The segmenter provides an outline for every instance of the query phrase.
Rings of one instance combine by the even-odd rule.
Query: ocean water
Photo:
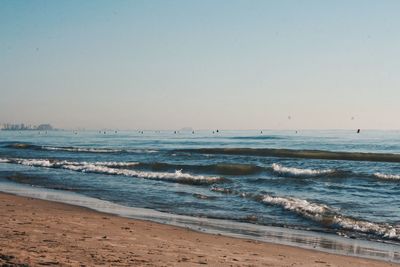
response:
[[[400,249],[400,131],[371,131],[358,133],[354,131],[247,131],[198,131],[194,132],[152,131],[139,132],[135,131],[51,131],[47,132],[25,131],[0,131],[0,190],[7,191],[8,185],[52,190],[56,192],[67,192],[127,207],[150,209],[171,217],[181,215],[191,218],[215,219],[229,223],[236,222],[256,227],[275,227],[305,231],[313,235],[320,233],[341,238],[387,244]]]

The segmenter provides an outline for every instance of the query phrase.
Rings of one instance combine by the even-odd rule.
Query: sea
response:
[[[0,131],[0,191],[83,206],[128,217],[153,221],[187,227],[193,230],[303,247],[342,254],[400,262],[400,131],[363,130],[359,133],[352,130],[330,130],[276,131],[272,130],[234,131],[223,130],[183,131],[75,131],[60,130],[56,131]]]

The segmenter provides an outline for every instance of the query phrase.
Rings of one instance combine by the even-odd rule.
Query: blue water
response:
[[[359,135],[352,131],[247,131],[198,131],[194,132],[152,131],[136,132],[116,131],[51,131],[47,132],[24,131],[20,132],[0,131],[0,183],[12,183],[30,185],[35,187],[71,191],[76,193],[126,206],[152,209],[168,213],[243,222],[258,225],[276,226],[325,233],[358,239],[400,244],[400,131],[362,131]]]

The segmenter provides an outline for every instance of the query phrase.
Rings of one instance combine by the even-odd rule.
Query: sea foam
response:
[[[319,220],[322,219],[322,215],[330,210],[329,207],[323,204],[312,203],[306,200],[290,197],[280,197],[268,195],[265,195],[261,198],[263,202],[269,204],[278,205],[282,207],[287,210],[293,211],[304,216],[311,218],[315,220]]]
[[[393,225],[382,223],[371,222],[346,216],[340,213],[340,210],[332,208],[325,204],[312,202],[312,201],[304,199],[292,197],[276,196],[268,194],[256,195],[221,187],[214,186],[209,190],[227,194],[233,194],[242,197],[250,198],[249,196],[254,200],[269,205],[278,206],[285,210],[295,213],[305,218],[319,223],[327,227],[353,231],[367,234],[371,234],[388,239],[400,240],[400,225]]]
[[[377,172],[373,174],[375,175],[374,176],[380,179],[395,180],[400,180],[400,175],[390,174],[386,174]]]
[[[323,174],[327,174],[334,173],[335,171],[331,169],[323,169],[319,170],[311,169],[306,169],[290,167],[286,167],[276,163],[273,163],[271,167],[273,171],[282,174],[287,174],[295,176],[299,176],[303,175],[310,176],[315,176]]]
[[[262,202],[269,204],[280,206],[285,209],[296,213],[302,216],[329,226],[343,229],[357,231],[355,232],[369,233],[386,238],[400,240],[400,226],[393,226],[388,224],[376,223],[349,217],[341,214],[336,210],[324,204],[314,203],[307,201],[307,200],[290,197],[277,197],[268,195],[262,196]]]

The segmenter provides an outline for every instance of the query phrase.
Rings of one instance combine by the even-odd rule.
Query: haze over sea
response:
[[[152,131],[139,132],[135,131],[85,131],[81,132],[61,131],[38,132],[34,131],[0,131],[0,190],[4,191],[10,185],[23,187],[27,185],[36,189],[53,189],[67,191],[129,207],[146,208],[171,214],[220,219],[229,222],[245,222],[251,225],[274,226],[347,237],[362,240],[369,240],[400,245],[400,206],[397,198],[400,193],[400,131],[362,131],[359,135],[353,131],[336,131],[252,131],[198,131],[194,132]]]

